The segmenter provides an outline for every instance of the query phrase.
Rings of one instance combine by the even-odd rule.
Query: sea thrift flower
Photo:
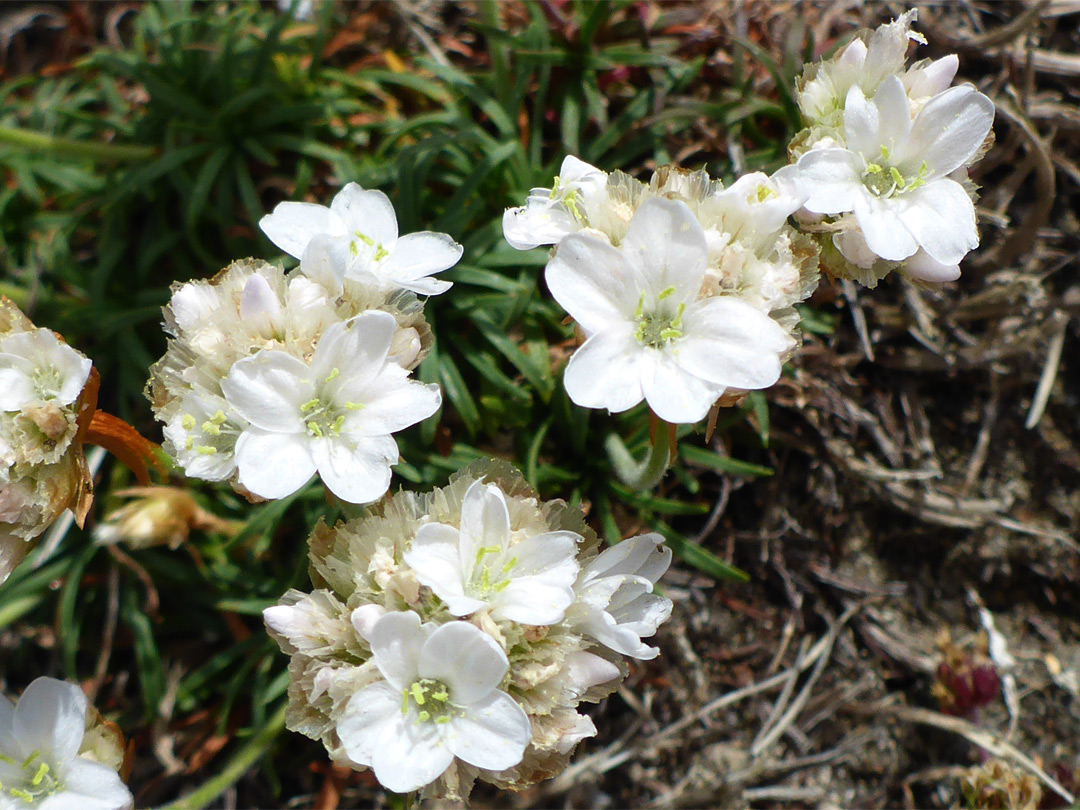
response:
[[[493,637],[467,622],[454,621],[439,626],[422,622],[416,612],[390,612],[374,623],[369,638],[374,663],[384,679],[366,687],[351,697],[337,726],[346,754],[356,763],[371,766],[380,782],[388,789],[401,793],[413,791],[436,780],[456,758],[478,768],[498,771],[518,765],[531,736],[527,713],[505,692],[498,689],[510,665],[505,654]]]
[[[587,227],[589,212],[596,217],[598,210],[606,201],[607,174],[573,156],[567,156],[563,162],[553,188],[532,188],[524,207],[507,209],[503,218],[503,232],[507,242],[516,249],[527,250],[543,245],[557,244],[563,237]]]
[[[775,383],[780,373],[779,355],[793,346],[790,338],[776,322],[749,304],[731,296],[698,297],[705,281],[708,252],[705,233],[685,203],[653,197],[638,208],[618,249],[588,232],[564,237],[544,274],[552,294],[577,322],[588,339],[566,366],[566,392],[577,405],[623,412],[645,399],[657,416],[672,423],[692,423],[704,418],[711,406],[729,388],[744,390],[763,388]]]
[[[65,810],[76,807],[92,810],[122,810],[133,807],[132,796],[115,770],[92,758],[99,745],[87,746],[98,738],[87,734],[87,700],[78,686],[42,676],[29,685],[16,705],[0,695],[0,806],[5,809],[40,808],[44,810]]]
[[[455,265],[462,255],[462,247],[446,234],[424,231],[399,237],[397,219],[392,204],[383,192],[363,189],[355,183],[349,183],[334,197],[329,208],[312,203],[282,202],[260,221],[260,227],[273,243],[293,257],[301,259],[313,238],[321,235],[329,239],[331,257],[338,276],[370,281],[381,285],[405,289],[424,295],[440,294],[450,288],[451,283],[429,277]]]
[[[573,584],[578,572],[574,546],[583,539],[573,532],[548,532],[524,539],[511,545],[510,518],[504,495],[497,486],[476,481],[466,495],[462,508],[460,528],[440,523],[430,523],[420,528],[404,560],[416,573],[420,583],[431,588],[455,616],[465,616],[483,609],[490,610],[493,617],[539,626],[558,623],[574,598]]]
[[[930,100],[912,121],[904,88],[896,76],[886,78],[871,102],[866,99],[858,85],[849,90],[844,115],[847,148],[814,149],[802,155],[797,166],[810,194],[805,207],[813,213],[834,215],[852,212],[867,246],[874,254],[890,262],[911,258],[920,248],[936,263],[953,267],[978,243],[973,203],[962,185],[948,176],[971,159],[988,135],[994,114],[993,102],[969,86],[956,86]]]
[[[642,644],[641,638],[653,635],[660,624],[669,618],[672,608],[671,601],[652,592],[656,583],[670,565],[672,554],[660,535],[653,533],[628,539],[606,550],[584,568],[575,586],[580,614],[579,625],[587,634],[618,653],[640,659],[653,659],[659,654],[659,649]]]
[[[671,558],[650,536],[629,540],[599,555],[597,536],[585,524],[582,513],[560,501],[541,502],[519,474],[503,462],[485,462],[456,474],[447,487],[420,495],[403,491],[369,508],[366,515],[330,527],[320,524],[310,538],[312,593],[290,591],[264,614],[268,630],[290,658],[288,728],[322,741],[335,761],[355,768],[371,766],[382,785],[397,791],[420,789],[423,796],[467,797],[475,778],[516,791],[562,771],[577,743],[597,732],[591,720],[578,710],[583,702],[595,702],[610,694],[628,671],[620,650],[644,659],[654,652],[640,643],[670,611],[671,603],[659,595],[646,595]],[[498,597],[514,590],[520,591],[505,602]]]
[[[398,448],[391,434],[432,415],[442,405],[438,387],[408,380],[408,373],[388,357],[397,321],[387,312],[369,312],[327,328],[308,363],[280,350],[264,350],[234,364],[221,385],[227,403],[248,424],[237,438],[235,452],[241,485],[262,498],[282,498],[300,488],[316,471],[333,494],[352,503],[366,503],[383,496],[390,484],[390,465],[398,460]]]

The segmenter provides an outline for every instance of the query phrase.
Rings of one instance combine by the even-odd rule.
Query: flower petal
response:
[[[861,164],[857,155],[847,149],[830,148],[812,150],[802,155],[797,164],[802,191],[809,195],[804,207],[812,213],[823,214],[837,214],[853,210],[855,200],[863,186],[860,180]]]
[[[258,224],[268,238],[278,247],[286,253],[296,258],[301,258],[310,240],[318,234],[344,235],[346,231],[343,223],[324,206],[300,202],[284,202],[277,205],[271,214],[264,216]]]
[[[76,756],[84,736],[87,699],[79,687],[73,684],[47,677],[38,677],[25,689],[16,706],[12,724],[14,735],[27,750],[36,750],[42,754],[43,758],[57,766],[65,765]]]
[[[612,412],[622,412],[641,402],[644,395],[640,383],[642,356],[642,348],[633,338],[631,326],[626,324],[592,335],[571,358],[564,373],[564,385],[570,399],[579,406],[591,408],[605,408]]]
[[[418,679],[420,653],[424,644],[435,630],[434,624],[422,625],[419,615],[411,611],[396,611],[387,614],[375,622],[368,638],[377,668],[398,693],[396,699],[400,710],[400,691]]]
[[[409,234],[399,238],[390,255],[379,268],[379,274],[401,286],[408,288],[408,283],[413,282],[435,273],[443,271],[455,265],[461,258],[464,248],[447,234],[427,231]],[[448,282],[440,282],[448,286]]]
[[[847,91],[844,107],[844,137],[847,148],[851,151],[875,159],[879,156],[879,147],[881,143],[882,123],[880,119],[880,108],[866,97],[861,88],[856,84]]]
[[[646,401],[659,418],[674,424],[693,424],[704,418],[712,405],[724,391],[724,386],[711,383],[680,368],[675,361],[664,352],[656,351],[642,376],[642,386]]]
[[[336,730],[349,759],[358,764],[370,766],[376,750],[384,744],[389,735],[395,732],[403,715],[401,708],[401,689],[385,681],[379,681],[357,691],[348,701],[337,724]]]
[[[325,234],[319,234],[311,239],[302,254],[299,271],[319,284],[335,298],[342,293],[342,284],[345,272],[345,263],[333,252],[334,238]]]
[[[460,550],[463,570],[470,574],[481,548],[505,549],[508,543],[510,531],[510,518],[504,495],[498,486],[478,480],[469,487],[463,500],[460,524]]]
[[[704,230],[686,204],[678,200],[651,197],[644,201],[631,218],[621,249],[628,261],[640,270],[646,282],[646,292],[653,296],[672,295],[672,300],[680,302],[693,300],[699,292],[704,276],[708,255]],[[650,305],[656,305],[654,299],[646,301]],[[673,288],[674,293],[666,293]]]
[[[534,576],[517,576],[505,582],[505,587],[493,597],[492,618],[537,626],[547,626],[559,623],[564,618],[565,612],[574,601],[573,588],[563,582],[568,572],[576,573],[576,569],[567,565],[563,571],[558,570]],[[573,563],[573,559],[566,562]]]
[[[907,172],[914,172],[923,162],[934,175],[946,175],[968,162],[985,140],[993,123],[995,112],[994,102],[970,85],[960,85],[947,90],[928,101],[914,118],[906,155]]]
[[[409,378],[409,372],[395,363],[387,363],[375,378],[365,385],[361,393],[351,389],[346,392],[354,403],[362,406],[347,419],[348,429],[364,435],[387,435],[402,430],[423,420],[437,412],[441,405],[441,393],[438,385],[421,383]]]
[[[903,198],[911,196],[912,191],[902,197],[890,199],[879,199],[862,188],[860,193],[855,198],[854,213],[865,238],[868,247],[877,255],[889,261],[900,261],[913,254],[918,248],[917,242],[901,221],[899,211],[909,203]]]
[[[356,183],[349,183],[333,198],[330,209],[344,223],[345,231],[349,236],[358,233],[389,250],[393,247],[398,238],[398,225],[395,211],[389,199],[381,190],[365,190]]]
[[[442,625],[436,629],[424,644],[419,657],[418,674],[420,678],[428,678],[440,681],[449,688],[451,702],[457,706],[468,707],[485,697],[498,687],[509,667],[508,659],[497,641],[491,636],[468,622],[454,621]]]
[[[283,313],[280,300],[277,294],[271,287],[266,278],[254,272],[245,283],[240,296],[239,313],[247,328],[254,332],[270,336],[283,328]]]
[[[396,320],[389,312],[378,310],[368,310],[346,321],[333,324],[324,332],[317,345],[311,361],[310,377],[323,384],[324,390],[339,392],[347,399],[352,391],[363,388],[384,368],[397,325]]]
[[[444,524],[432,523],[420,526],[410,546],[403,556],[404,562],[415,572],[420,583],[430,588],[445,603],[452,614],[456,616],[468,615],[486,606],[485,601],[466,596],[464,590],[464,574],[461,555],[459,529]]]
[[[527,715],[520,705],[504,692],[497,691],[470,706],[465,716],[453,718],[447,725],[445,740],[446,747],[463,761],[480,768],[492,770],[501,770],[512,767],[520,762],[531,735],[531,726]]]
[[[416,722],[415,714],[404,715],[399,712],[400,719],[394,719],[387,729],[382,742],[373,753],[372,766],[378,780],[386,789],[399,793],[408,793],[430,783],[439,777],[453,763],[454,755],[444,741],[447,726],[439,726],[430,722]]]
[[[255,428],[248,428],[242,432],[236,444],[235,454],[240,484],[259,497],[270,499],[283,498],[301,489],[317,470],[311,453],[307,436],[303,434],[284,434],[265,431]]]
[[[656,533],[649,533],[626,539],[606,549],[585,567],[583,579],[592,576],[632,575],[643,576],[655,583],[669,567],[672,557],[671,549],[665,545],[662,536]]]
[[[927,282],[937,283],[953,281],[960,277],[961,272],[958,264],[947,265],[936,261],[921,248],[911,257],[907,261],[903,269],[906,274],[912,278]]]
[[[61,807],[68,808],[78,808],[82,810],[123,810],[133,806],[133,797],[117,772],[102,764],[82,757],[77,757],[61,770],[59,774],[68,803]]]
[[[502,222],[504,239],[517,250],[528,250],[543,245],[557,244],[566,236],[580,230],[581,226],[561,204],[549,198],[540,199],[530,195],[525,206],[507,209],[504,213]]]
[[[237,413],[253,425],[264,430],[286,434],[301,433],[304,429],[301,405],[313,398],[315,391],[309,368],[300,360],[284,352],[264,349],[252,357],[245,358],[235,363],[221,382],[221,387],[227,401]]]
[[[639,272],[627,261],[622,253],[601,237],[590,234],[570,234],[558,244],[555,254],[547,264],[544,277],[551,294],[589,336],[614,324],[629,323],[647,285]]]
[[[874,97],[873,104],[877,111],[879,129],[877,133],[877,142],[870,146],[880,152],[882,147],[886,148],[890,157],[896,154],[907,144],[912,125],[909,100],[902,83],[896,75],[890,75],[881,84]],[[872,151],[864,151],[863,155],[877,157]]]
[[[32,383],[31,378],[34,368],[32,364],[23,358],[7,354],[0,354],[0,411],[18,411],[27,403],[38,399]]]
[[[979,245],[974,206],[961,184],[947,178],[939,178],[904,194],[907,205],[899,212],[899,218],[905,228],[932,259],[943,265],[956,265],[971,250]]]
[[[388,491],[391,479],[391,465],[397,462],[399,453],[396,442],[389,436],[366,436],[355,438],[343,435],[316,439],[311,443],[311,454],[321,478],[329,490],[344,501],[356,504],[370,503],[378,499]]]

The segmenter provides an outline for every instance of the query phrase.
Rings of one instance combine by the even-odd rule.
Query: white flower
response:
[[[438,627],[431,623],[421,624],[418,614],[394,611],[375,621],[368,638],[376,667],[385,679],[360,690],[351,697],[336,728],[348,757],[356,763],[372,767],[379,782],[389,790],[405,794],[436,780],[457,758],[478,768],[499,771],[520,763],[532,732],[527,714],[509,695],[497,688],[508,671],[508,659],[494,639],[470,623],[453,621]]]
[[[184,393],[179,407],[163,429],[167,445],[188,477],[211,481],[222,481],[228,479],[236,469],[235,446],[241,433],[248,425],[223,398],[205,391],[195,389]]]
[[[579,570],[575,557],[580,535],[567,531],[546,532],[513,542],[509,513],[503,492],[496,486],[478,480],[471,485],[464,498],[459,528],[439,523],[421,525],[404,557],[404,562],[414,570],[421,584],[430,587],[455,616],[464,616],[487,608],[494,619],[533,625],[550,625],[559,622],[574,598],[573,585]]]
[[[627,539],[603,552],[583,569],[575,586],[578,599],[574,612],[579,629],[616,652],[640,659],[651,659],[659,655],[659,649],[642,644],[641,638],[651,636],[671,614],[672,604],[669,599],[652,593],[654,585],[669,567],[672,555],[660,535],[652,533]]]
[[[391,434],[432,415],[442,403],[438,387],[409,380],[407,371],[387,358],[397,324],[393,316],[386,312],[368,311],[345,322],[334,323],[322,336],[309,363],[281,351],[267,350],[235,363],[221,384],[226,401],[248,424],[234,445],[240,484],[259,497],[282,498],[296,491],[317,471],[329,489],[341,499],[354,503],[370,502],[382,496],[390,486],[390,465],[398,459],[398,448]]]
[[[683,202],[651,197],[638,207],[619,250],[598,236],[582,233],[564,237],[544,274],[551,293],[581,327],[588,339],[570,360],[565,373],[566,392],[577,405],[623,412],[645,399],[658,417],[673,423],[697,423],[728,387],[747,390],[764,388],[776,382],[782,369],[778,355],[792,347],[792,341],[777,323],[746,302],[727,296],[698,299],[706,273],[708,253],[703,229]]]
[[[906,260],[922,248],[932,261],[946,267],[956,266],[966,253],[978,245],[974,206],[962,185],[948,176],[968,163],[985,140],[994,118],[994,103],[969,85],[951,88],[927,102],[912,121],[904,88],[896,76],[886,78],[871,102],[856,85],[850,89],[845,103],[844,124],[847,148],[814,149],[804,154],[796,165],[809,196],[805,206],[811,213],[835,215],[852,212],[869,250],[888,262]]]
[[[87,382],[91,369],[91,361],[57,338],[50,329],[39,328],[32,331],[16,333],[0,339],[0,411],[18,411],[28,404],[46,402],[61,406],[69,405],[76,400]]]
[[[119,810],[132,807],[132,796],[115,771],[99,763],[78,755],[86,730],[87,701],[78,686],[42,676],[28,686],[16,705],[0,695],[0,809],[11,810],[30,808],[37,810]]]
[[[531,190],[524,207],[506,209],[503,218],[503,234],[508,243],[516,249],[527,250],[543,245],[557,244],[564,236],[582,230],[588,222],[587,212],[606,201],[605,189],[608,179],[608,174],[573,156],[567,156],[562,163],[559,175],[555,177],[553,188],[535,188]]]
[[[311,203],[283,202],[260,221],[260,226],[273,243],[293,257],[302,259],[312,238],[324,234],[331,239],[331,255],[339,276],[362,279],[369,278],[383,285],[404,288],[423,295],[439,294],[450,288],[451,283],[429,277],[453,266],[460,259],[463,249],[449,235],[427,231],[405,235],[399,238],[397,218],[389,199],[381,191],[365,190],[355,183],[349,183],[334,197],[329,208]]]

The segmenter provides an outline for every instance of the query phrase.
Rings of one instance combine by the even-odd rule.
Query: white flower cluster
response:
[[[425,277],[456,262],[461,250],[447,235],[424,233],[397,238],[397,222],[386,196],[351,184],[336,196],[330,208],[305,203],[283,203],[261,223],[275,242],[302,258],[298,269],[288,273],[257,259],[234,263],[213,279],[178,285],[165,311],[166,328],[173,336],[167,354],[153,367],[148,392],[158,418],[165,423],[165,446],[189,477],[229,482],[259,498],[282,498],[296,491],[317,472],[329,490],[345,502],[373,502],[387,491],[399,448],[391,435],[434,414],[442,404],[438,387],[413,381],[409,375],[430,348],[431,336],[415,291],[437,292],[450,285]]]
[[[15,705],[0,694],[0,809],[5,810],[126,810],[134,805],[132,796],[118,774],[123,762],[123,744],[119,734],[90,707],[84,694],[76,685],[42,676],[31,683]]]
[[[0,302],[0,583],[4,580],[28,552],[33,542],[65,508],[76,506],[90,489],[90,482],[78,437],[83,394],[91,373],[91,361],[58,338],[51,330],[36,327],[9,301],[3,298]]]
[[[492,462],[461,471],[447,487],[424,495],[403,492],[383,502],[366,517],[314,530],[310,553],[313,593],[291,591],[264,613],[265,623],[290,659],[288,728],[324,742],[334,761],[354,767],[371,767],[382,786],[399,793],[423,789],[427,795],[467,797],[475,778],[517,790],[561,771],[579,740],[597,733],[592,721],[576,710],[582,701],[596,701],[612,691],[628,671],[623,656],[649,660],[659,652],[643,643],[671,613],[671,601],[651,592],[672,558],[658,534],[634,537],[602,552],[580,513],[559,500],[542,504],[517,472],[504,463]]]
[[[806,202],[790,166],[770,177],[758,172],[741,177],[728,189],[702,171],[686,172],[668,166],[657,171],[647,185],[621,172],[608,174],[571,156],[566,158],[552,189],[532,189],[525,206],[505,211],[503,233],[510,245],[522,250],[549,244],[557,246],[545,272],[550,291],[584,331],[586,343],[571,359],[565,378],[567,393],[577,405],[621,412],[645,400],[659,417],[673,423],[699,422],[717,400],[772,385],[778,379],[782,362],[794,351],[798,318],[793,305],[809,296],[817,285],[818,255],[813,240],[792,228],[786,220]]]
[[[973,187],[966,170],[985,150],[994,116],[994,103],[970,85],[950,86],[959,64],[955,55],[905,66],[909,39],[925,43],[925,38],[910,29],[918,14],[913,10],[852,42],[830,60],[807,66],[798,86],[798,102],[807,126],[793,141],[789,150],[797,163],[798,182],[806,195],[804,220],[823,231],[822,257],[825,268],[835,276],[852,278],[872,287],[894,268],[913,278],[931,282],[949,281],[960,277],[959,261],[978,244]]]

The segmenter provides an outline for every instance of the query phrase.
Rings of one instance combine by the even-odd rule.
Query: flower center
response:
[[[889,151],[887,147],[881,146],[881,163],[867,162],[866,167],[862,175],[862,183],[876,196],[884,199],[913,190],[924,184],[929,172],[928,166],[924,160],[916,173],[905,175],[896,166],[888,165]]]
[[[39,752],[35,751],[20,764],[24,775],[17,786],[5,785],[0,781],[0,794],[6,793],[29,804],[34,804],[59,790],[61,786],[47,762],[42,759]],[[10,765],[17,765],[16,761],[4,755],[0,755],[0,761]]]
[[[633,316],[636,322],[635,339],[643,346],[658,348],[683,335],[681,320],[685,307],[685,303],[679,303],[673,315],[669,306],[660,306],[657,311],[645,313],[645,293],[642,292],[636,309]],[[657,296],[658,305],[662,303],[675,292],[675,287],[668,287]]]
[[[43,400],[54,399],[59,392],[63,381],[60,372],[52,365],[36,367],[32,373],[31,382],[39,398]]]
[[[503,547],[498,545],[480,547],[477,551],[469,584],[469,595],[476,599],[488,600],[509,586],[511,580],[507,575],[516,567],[518,560],[515,556],[502,561]]]
[[[447,723],[456,716],[464,716],[464,711],[450,702],[449,688],[442,682],[428,677],[416,681],[402,691],[402,714],[408,714],[411,705],[416,707],[417,722],[433,722],[439,724]]]
[[[238,430],[229,423],[224,412],[219,409],[199,425],[195,415],[185,414],[181,420],[181,426],[188,434],[183,449],[203,455],[215,455],[219,452],[231,453],[239,434]]]
[[[349,247],[350,255],[354,257],[359,255],[360,251],[359,242],[368,247],[374,247],[375,251],[373,259],[378,262],[387,257],[389,253],[382,244],[376,244],[372,238],[359,231],[354,231],[353,237],[350,240]]]

